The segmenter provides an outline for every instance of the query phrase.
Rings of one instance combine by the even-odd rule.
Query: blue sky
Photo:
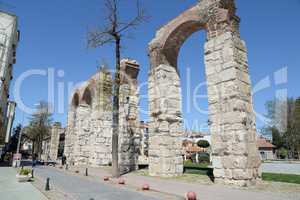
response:
[[[52,118],[56,121],[66,122],[68,104],[67,85],[70,81],[76,83],[88,79],[96,70],[98,63],[104,60],[110,67],[114,67],[113,52],[113,47],[107,46],[97,49],[86,49],[86,35],[88,29],[102,24],[104,15],[103,0],[72,0],[68,1],[54,0],[50,1],[30,0],[12,0],[3,2],[12,6],[5,6],[0,4],[0,8],[15,13],[19,18],[19,28],[21,32],[21,39],[17,53],[17,63],[14,67],[14,80],[11,86],[12,92],[18,77],[23,73],[32,69],[38,69],[47,72],[48,68],[53,68],[55,72],[55,112]],[[299,84],[300,66],[300,0],[281,1],[265,0],[254,0],[250,1],[236,0],[238,14],[241,18],[241,37],[247,43],[250,74],[254,86],[264,78],[270,77],[270,86],[260,91],[254,95],[254,107],[256,112],[263,114],[265,110],[264,105],[266,101],[274,98],[276,91],[287,88],[288,96],[293,97],[300,96]],[[151,20],[133,31],[134,39],[127,39],[123,43],[122,56],[136,59],[141,65],[139,81],[146,82],[149,66],[149,61],[147,55],[147,44],[154,36],[156,30],[161,26],[194,4],[197,0],[142,0],[142,5],[147,9],[147,13],[151,16]],[[190,128],[205,130],[197,124],[205,124],[207,120],[207,115],[185,107],[192,101],[186,96],[187,78],[188,73],[186,69],[190,69],[192,89],[204,81],[203,47],[205,40],[205,31],[200,31],[192,35],[184,44],[180,53],[178,63],[182,78],[183,98],[183,114]],[[21,90],[22,100],[27,106],[32,107],[40,100],[47,100],[48,89],[46,76],[36,75],[26,79],[22,85]],[[288,74],[288,83],[275,84],[273,73],[287,66]],[[135,6],[132,0],[124,0],[122,7],[122,16],[128,20],[134,12]],[[58,83],[65,85],[64,108],[64,114],[58,114]],[[207,110],[207,99],[203,98],[196,102],[203,110]],[[23,121],[23,113],[17,108],[15,124]],[[147,108],[147,99],[142,99],[140,105],[145,111]],[[202,86],[197,94],[206,94],[206,88]],[[141,120],[147,120],[147,114],[141,113]],[[258,118],[257,123],[259,128],[264,124]],[[140,91],[144,95],[148,94],[145,87]],[[25,113],[24,118],[25,124],[29,115]],[[58,70],[63,70],[64,74],[57,75]],[[12,99],[16,96],[12,93]],[[190,127],[195,123],[196,127]]]

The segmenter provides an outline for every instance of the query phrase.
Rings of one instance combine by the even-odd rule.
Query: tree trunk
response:
[[[32,140],[32,157],[34,155],[35,151],[35,142],[36,141]]]
[[[113,103],[113,125],[112,144],[112,173],[113,177],[119,177],[120,175],[118,160],[118,145],[119,125],[119,98],[120,78],[120,38],[116,37],[115,45],[116,45],[115,49],[116,63],[116,67],[114,84]]]

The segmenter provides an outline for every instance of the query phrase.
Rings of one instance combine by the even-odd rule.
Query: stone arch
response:
[[[79,105],[79,94],[76,92],[73,96],[71,104],[73,109],[76,109]]]
[[[181,47],[188,37],[193,34],[193,33],[204,29],[204,25],[203,24],[196,21],[188,21],[183,23],[179,26],[170,34],[165,43],[162,51],[165,56],[167,63],[177,68],[177,65],[178,55]]]
[[[258,170],[260,163],[256,142],[255,118],[252,105],[251,84],[248,72],[247,59],[247,53],[244,41],[240,40],[239,29],[239,19],[235,14],[234,0],[201,0],[198,4],[184,12],[164,26],[157,32],[156,36],[149,45],[149,54],[151,65],[148,88],[149,96],[150,118],[149,174],[156,176],[172,176],[181,175],[183,171],[181,144],[180,136],[182,136],[181,91],[179,74],[177,70],[177,59],[180,48],[186,39],[193,33],[202,29],[207,30],[207,41],[205,45],[205,64],[209,109],[209,123],[212,136],[212,150],[215,181],[244,185],[253,182],[259,177]]]
[[[87,87],[83,92],[81,100],[81,103],[84,104],[91,106],[92,106],[93,97],[90,87]]]

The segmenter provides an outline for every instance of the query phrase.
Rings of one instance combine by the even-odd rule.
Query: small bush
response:
[[[185,166],[186,165],[193,164],[192,160],[188,159],[184,161]]]
[[[205,157],[201,156],[203,157],[199,157],[198,160],[200,164],[205,164],[205,163],[209,164],[210,162],[210,161],[209,157],[203,156]]]
[[[204,140],[199,140],[197,143],[198,146],[202,148],[208,148],[210,145],[208,141]]]
[[[198,162],[201,164],[209,164],[210,162],[210,155],[207,153],[200,153],[198,157]]]
[[[31,173],[31,169],[25,168],[24,168],[20,170],[19,173],[21,175],[27,176],[28,175]]]
[[[280,148],[278,151],[278,155],[280,158],[281,159],[286,159],[288,155],[288,150],[287,150],[284,148]]]

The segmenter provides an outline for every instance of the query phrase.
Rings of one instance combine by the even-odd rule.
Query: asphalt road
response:
[[[45,181],[48,176],[50,179],[50,185],[52,184],[59,189],[75,199],[82,200],[119,200],[123,199],[134,200],[155,200],[155,198],[143,195],[143,194],[123,188],[120,186],[111,185],[95,181],[89,180],[83,177],[74,176],[66,174],[55,169],[39,167],[35,168],[35,174],[44,179]]]

